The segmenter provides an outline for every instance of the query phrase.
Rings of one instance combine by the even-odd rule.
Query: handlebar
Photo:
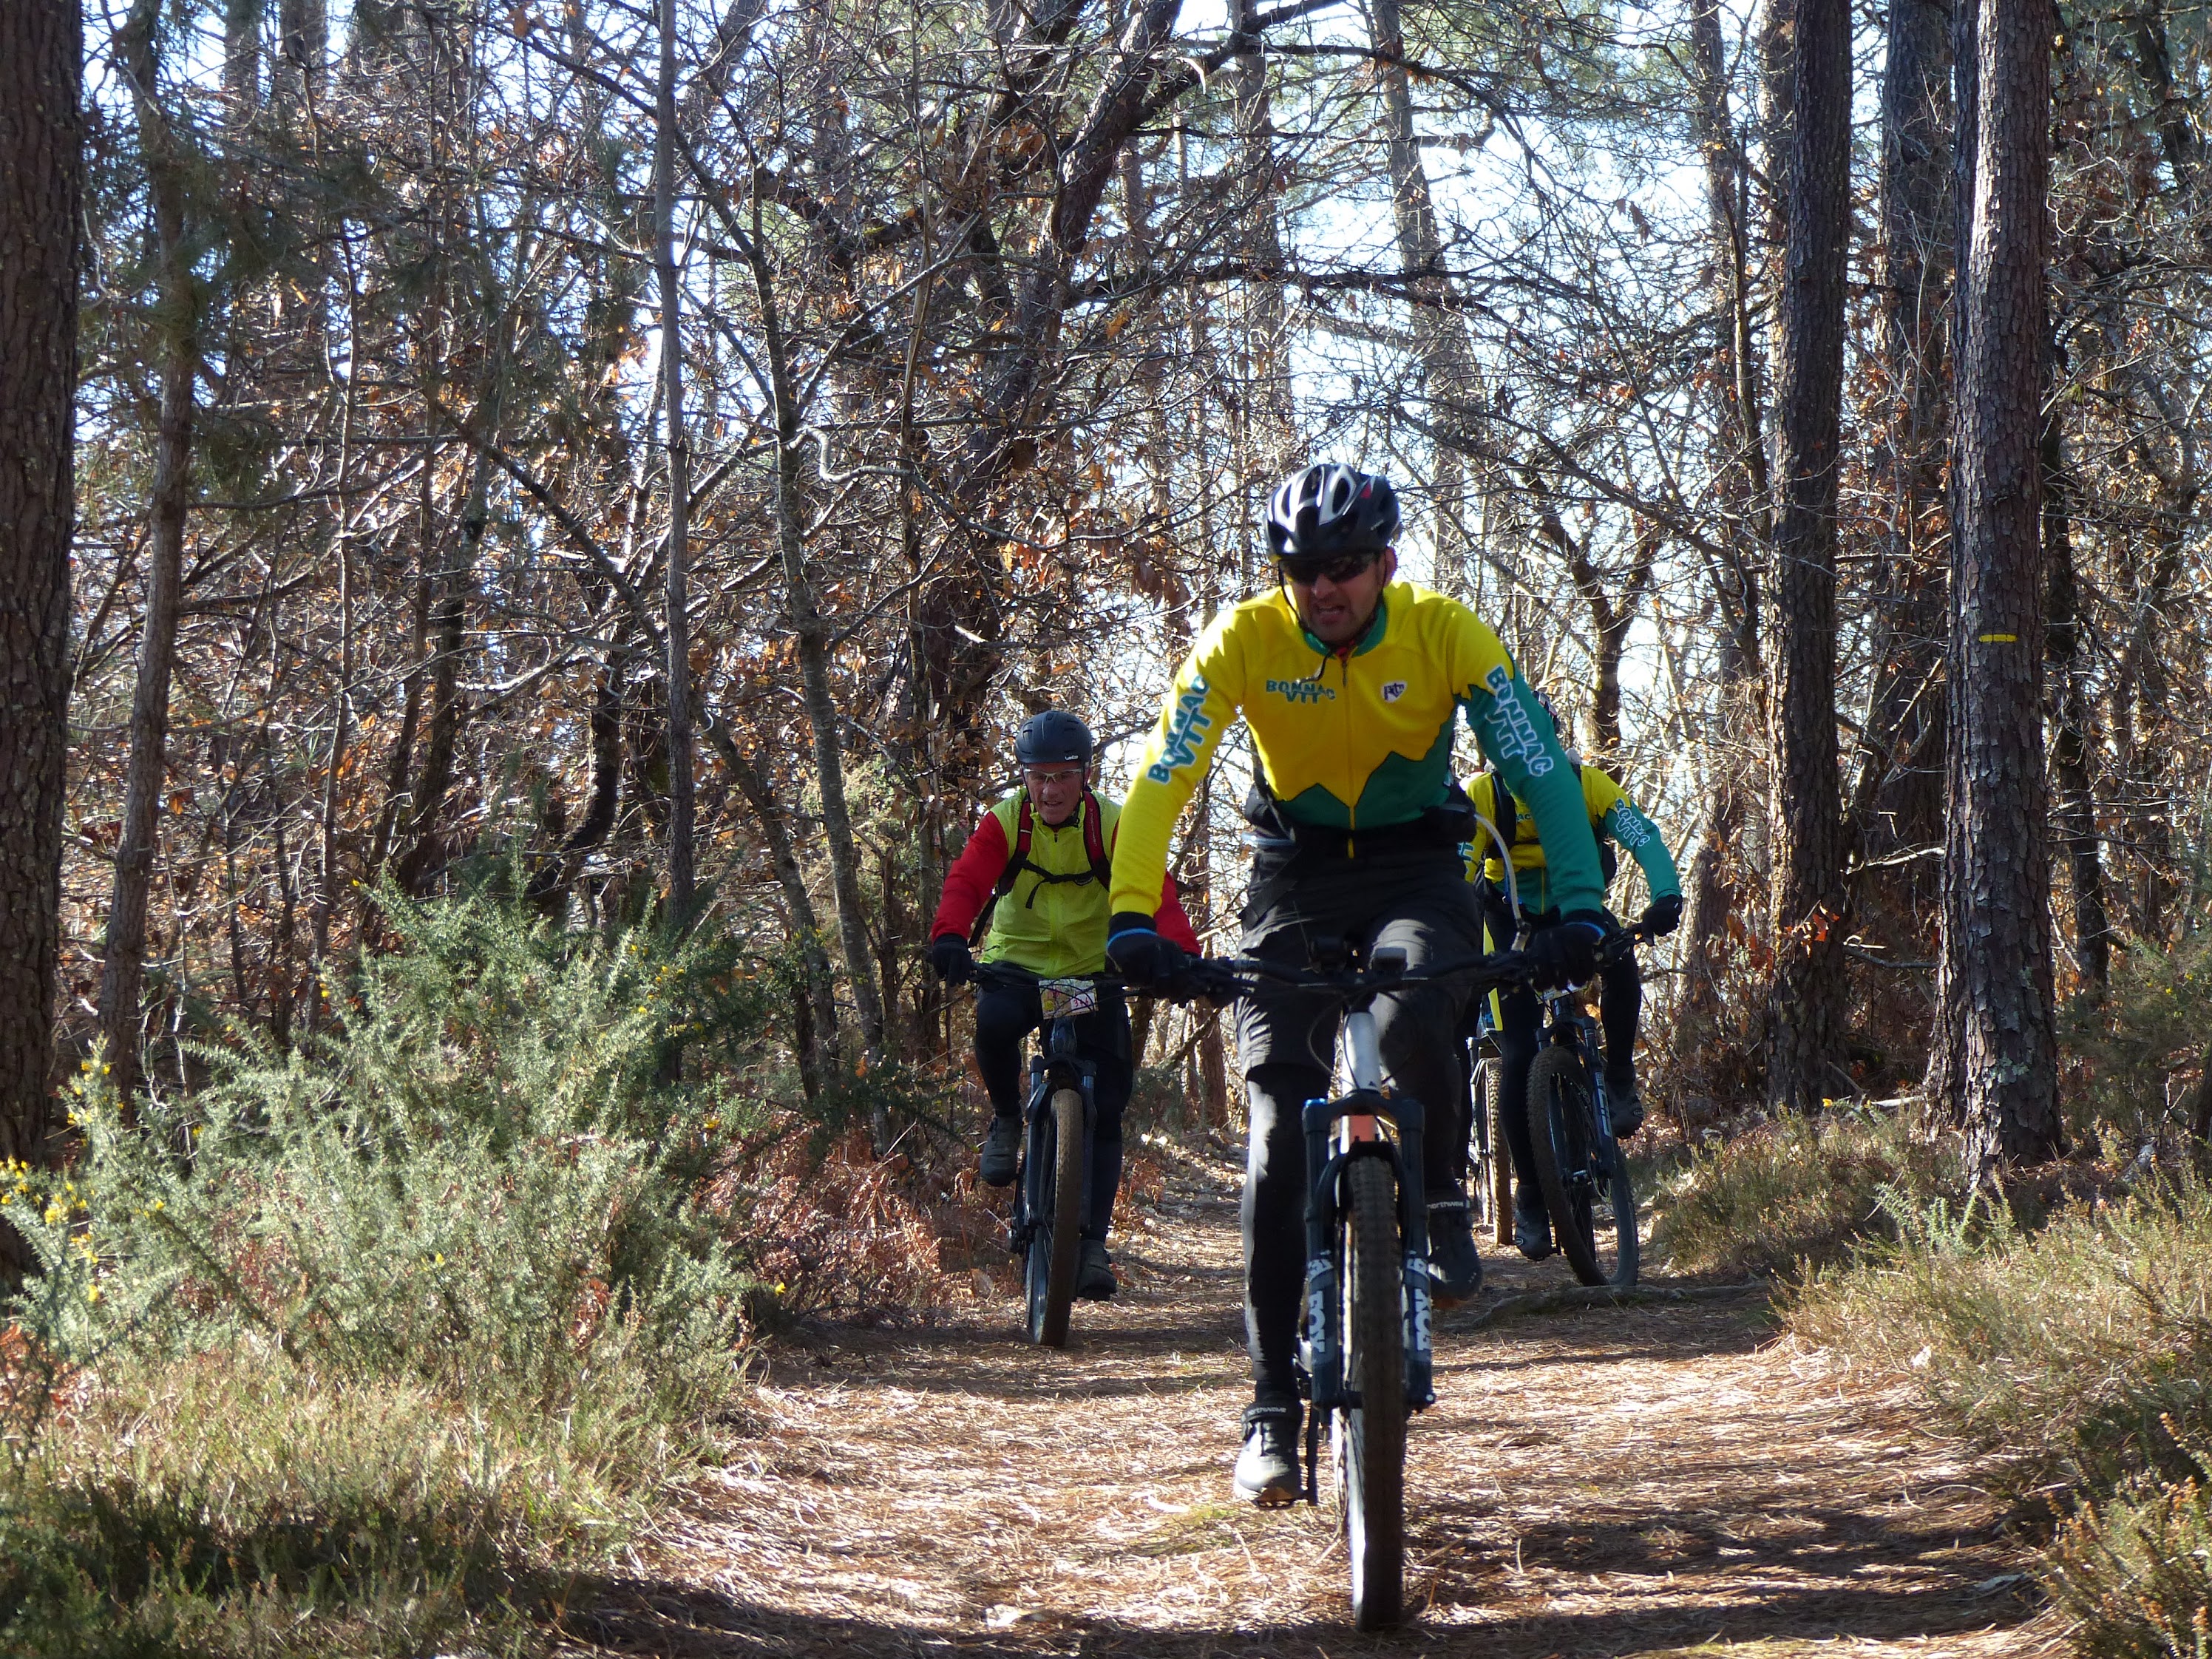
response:
[[[1085,981],[1102,990],[1127,990],[1128,983],[1121,976],[1107,972],[1085,975],[1042,975],[1002,962],[976,963],[972,976],[975,984],[1011,988],[1033,988],[1048,981]]]
[[[1410,967],[1401,961],[1353,969],[1324,969],[1291,967],[1256,958],[1198,958],[1188,966],[1197,994],[1215,997],[1250,994],[1261,981],[1331,992],[1341,998],[1384,994],[1413,986],[1458,978],[1472,979],[1482,992],[1526,979],[1534,969],[1522,951],[1507,951]]]

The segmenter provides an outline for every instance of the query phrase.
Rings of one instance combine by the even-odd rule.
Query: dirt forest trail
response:
[[[1079,1304],[1071,1347],[1050,1353],[1022,1344],[1012,1297],[980,1298],[930,1328],[815,1331],[781,1345],[759,1395],[757,1454],[704,1486],[635,1578],[605,1583],[569,1611],[578,1654],[1221,1656],[1469,1654],[1504,1659],[1690,1654],[2016,1656],[2051,1648],[2021,1586],[2020,1552],[1956,1451],[1925,1434],[1899,1396],[1842,1392],[1832,1375],[1774,1345],[1760,1297],[1577,1310],[1468,1325],[1502,1296],[1567,1285],[1565,1267],[1485,1255],[1489,1282],[1478,1301],[1437,1321],[1437,1403],[1409,1433],[1409,1625],[1377,1637],[1349,1629],[1342,1556],[1327,1507],[1259,1512],[1231,1502],[1226,1475],[1245,1391],[1232,1163],[1183,1162],[1156,1205],[1135,1206],[1115,1244],[1125,1289],[1112,1304]]]

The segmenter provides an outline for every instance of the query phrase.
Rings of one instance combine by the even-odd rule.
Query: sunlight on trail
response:
[[[1081,1307],[1070,1350],[1047,1355],[1018,1342],[1013,1301],[994,1297],[928,1331],[817,1331],[780,1352],[763,1393],[759,1461],[694,1494],[645,1580],[604,1586],[603,1612],[571,1627],[614,1650],[692,1654],[1327,1656],[1468,1650],[1510,1659],[1578,1656],[2017,1655],[2044,1647],[1995,1509],[1952,1451],[1928,1437],[1894,1395],[1841,1395],[1816,1358],[1770,1347],[1762,1304],[1751,1301],[1575,1311],[1455,1334],[1468,1313],[1438,1322],[1439,1406],[1417,1420],[1409,1446],[1409,1626],[1387,1638],[1350,1633],[1332,1521],[1304,1507],[1263,1513],[1230,1502],[1226,1482],[1244,1388],[1232,1167],[1188,1164],[1119,1252],[1128,1288],[1114,1304]],[[1565,1269],[1490,1258],[1492,1293],[1548,1288]]]

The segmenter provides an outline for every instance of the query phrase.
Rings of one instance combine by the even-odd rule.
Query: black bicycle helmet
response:
[[[1023,767],[1064,763],[1079,763],[1087,769],[1092,757],[1094,741],[1089,727],[1079,718],[1065,710],[1049,709],[1034,714],[1023,724],[1018,735],[1015,754]]]
[[[1394,544],[1400,525],[1399,506],[1394,488],[1382,476],[1364,474],[1340,463],[1315,463],[1287,477],[1274,491],[1267,511],[1267,532],[1270,553],[1278,559],[1380,552]]]
[[[1532,686],[1532,695],[1534,702],[1552,720],[1559,744],[1571,761],[1578,761],[1579,757],[1573,746],[1569,725],[1546,690]]]

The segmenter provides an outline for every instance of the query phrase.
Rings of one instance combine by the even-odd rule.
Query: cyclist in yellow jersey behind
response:
[[[1517,1248],[1531,1261],[1548,1255],[1553,1243],[1548,1216],[1535,1178],[1526,1109],[1527,1083],[1540,1029],[1541,1012],[1535,996],[1527,988],[1509,988],[1492,998],[1501,1064],[1499,1117],[1515,1174],[1515,1231]],[[1640,918],[1658,936],[1674,933],[1683,914],[1679,874],[1655,823],[1638,808],[1612,776],[1568,752],[1579,781],[1583,805],[1601,848],[1601,875],[1610,882],[1614,846],[1628,849],[1641,866],[1652,899]],[[1519,902],[1531,926],[1540,930],[1560,918],[1545,848],[1531,811],[1496,770],[1478,777],[1468,792],[1475,810],[1495,824],[1510,846]],[[1633,1055],[1642,1000],[1642,983],[1636,956],[1629,951],[1605,970],[1601,1001],[1607,1091],[1613,1133],[1624,1138],[1638,1131],[1644,1114],[1634,1077]],[[1472,842],[1465,870],[1482,903],[1491,949],[1509,947],[1516,931],[1501,859],[1486,835]],[[1536,690],[1534,698],[1563,732],[1547,695]],[[1467,1138],[1462,1133],[1455,1147],[1463,1153]]]
[[[1480,908],[1458,854],[1473,821],[1450,770],[1455,720],[1463,713],[1486,756],[1534,810],[1564,917],[1531,943],[1530,952],[1554,983],[1588,976],[1607,927],[1595,847],[1571,765],[1497,635],[1458,601],[1395,580],[1399,507],[1387,479],[1325,463],[1295,472],[1273,495],[1266,520],[1279,586],[1215,617],[1178,672],[1124,805],[1111,881],[1109,957],[1132,983],[1172,987],[1182,974],[1182,953],[1154,927],[1173,826],[1240,710],[1255,750],[1257,782],[1245,811],[1261,833],[1243,918],[1243,953],[1304,968],[1312,939],[1343,936],[1364,948],[1402,947],[1413,966],[1476,954],[1482,947]],[[1236,1024],[1251,1119],[1242,1217],[1254,1395],[1233,1483],[1239,1497],[1266,1505],[1291,1502],[1300,1485],[1295,1446],[1301,1415],[1292,1369],[1303,1273],[1306,1177],[1300,1106],[1329,1092],[1339,1011],[1331,998],[1273,987],[1239,1002]],[[1374,1007],[1382,1056],[1397,1085],[1449,1123],[1460,1093],[1455,1039],[1468,992],[1440,982],[1378,999]],[[1433,1276],[1439,1301],[1464,1297],[1480,1279],[1450,1135],[1431,1134],[1425,1144]]]

